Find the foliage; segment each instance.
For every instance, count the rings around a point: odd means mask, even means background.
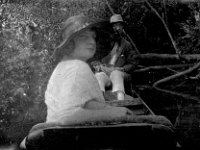
[[[44,0],[37,1],[33,0],[28,2],[24,1],[17,2],[11,1],[2,3],[0,7],[0,15],[1,19],[0,34],[1,41],[0,42],[0,66],[2,71],[0,75],[0,113],[1,130],[3,130],[4,134],[11,138],[12,140],[24,137],[25,135],[33,124],[44,121],[46,113],[44,103],[44,90],[45,92],[47,82],[52,70],[52,66],[50,57],[54,49],[60,41],[59,33],[60,29],[60,24],[68,17],[75,14],[84,13],[88,13],[90,16],[95,18],[106,15],[101,13],[104,4],[99,1],[91,1],[93,0],[84,1],[78,0],[74,1],[72,0],[65,4],[56,1]]]
[[[191,5],[190,3],[188,7],[190,11],[190,14],[188,18],[185,22],[181,22],[180,25],[181,29],[185,32],[183,34],[178,37],[177,42],[180,48],[182,53],[185,54],[191,53],[198,54],[200,53],[199,49],[200,47],[200,18],[199,20],[200,14],[200,7],[199,3],[192,3]]]

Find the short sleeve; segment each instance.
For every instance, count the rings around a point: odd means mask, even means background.
[[[88,64],[82,61],[78,60],[67,60],[69,61],[62,62],[57,66],[52,75],[47,86],[47,89],[45,93],[45,102],[47,105],[47,120],[50,121],[54,120],[54,119],[66,116],[66,117],[73,113],[87,102],[93,99],[95,99],[99,101],[105,101],[102,93],[98,84],[98,82],[90,68]]]
[[[88,64],[85,63],[80,61],[81,62],[75,62],[77,63],[76,68],[77,66],[77,71],[75,79],[75,84],[74,82],[73,90],[75,90],[76,94],[79,95],[79,99],[81,102],[83,104],[88,101],[92,99],[96,99],[100,101],[104,101],[103,95],[100,89],[98,82],[93,73],[91,69]]]

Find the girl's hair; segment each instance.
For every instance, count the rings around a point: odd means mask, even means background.
[[[74,51],[75,47],[75,43],[76,37],[74,37],[74,38],[70,40],[68,44],[63,48],[63,53],[62,51],[63,55],[62,53],[63,57],[67,55],[68,56]]]
[[[67,45],[61,48],[62,49],[58,49],[55,51],[58,51],[54,57],[53,59],[54,65],[55,65],[62,60],[64,56],[68,56],[74,51],[75,47],[75,38],[74,38],[70,40]]]

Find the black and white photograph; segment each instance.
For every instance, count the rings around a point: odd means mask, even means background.
[[[165,149],[170,150],[200,150],[200,0],[0,0],[0,150],[131,150],[150,149],[161,150]]]

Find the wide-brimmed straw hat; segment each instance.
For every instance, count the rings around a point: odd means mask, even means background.
[[[89,29],[97,27],[103,23],[104,22],[106,21],[98,19],[95,20],[83,15],[76,15],[78,16],[73,16],[68,18],[63,24],[62,31],[62,40],[61,44],[58,45],[54,51],[53,55],[52,56],[55,60],[56,58],[58,53],[59,53],[69,44],[70,40],[87,29]]]

